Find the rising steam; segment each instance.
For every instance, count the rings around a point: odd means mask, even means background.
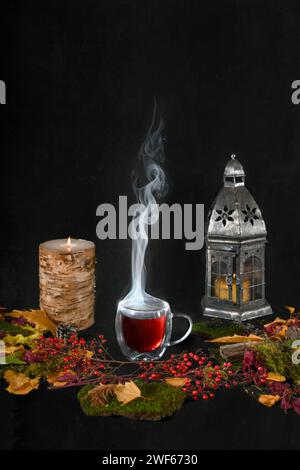
[[[132,223],[134,233],[132,237],[132,286],[130,291],[123,300],[122,303],[131,308],[145,310],[150,310],[158,306],[159,300],[153,297],[145,292],[146,270],[144,262],[145,254],[148,243],[148,226],[157,222],[159,215],[159,211],[157,200],[162,198],[167,193],[167,182],[165,174],[160,164],[165,160],[164,149],[164,143],[162,133],[165,124],[161,118],[157,130],[153,130],[155,124],[156,112],[156,106],[154,110],[152,123],[139,152],[139,159],[143,172],[133,172],[133,189],[137,199],[139,206]],[[146,184],[140,186],[142,177],[146,180]]]

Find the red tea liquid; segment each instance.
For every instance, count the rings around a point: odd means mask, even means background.
[[[142,352],[149,352],[155,350],[160,347],[164,339],[166,323],[166,316],[148,319],[139,319],[130,317],[123,315],[122,318],[122,327],[124,339],[128,346],[130,348],[135,351]]]

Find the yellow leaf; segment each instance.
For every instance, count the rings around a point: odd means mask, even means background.
[[[63,375],[69,374],[76,375],[76,373],[70,369],[71,370],[62,371],[55,373],[49,374],[46,378],[48,382],[49,383],[54,387],[61,387],[67,384],[69,382],[65,381],[66,382],[58,380],[59,378],[65,376]]]
[[[295,308],[290,306],[284,305],[284,307],[288,310],[291,315],[293,315],[295,312]]]
[[[87,359],[89,359],[93,357],[94,353],[93,351],[87,350],[86,351],[85,355]]]
[[[3,340],[4,340],[5,343],[13,346],[25,344],[29,344],[32,341],[39,338],[40,336],[40,334],[37,330],[37,332],[29,336],[25,336],[21,334],[18,334],[14,336],[10,335],[6,335]]]
[[[37,329],[43,332],[44,331],[50,331],[54,337],[56,334],[56,326],[48,317],[44,311],[40,310],[33,310],[25,311],[17,310],[13,310],[13,312],[9,313],[10,316],[17,317],[17,318],[22,316],[28,320],[28,321],[33,322],[36,326]]]
[[[20,346],[6,346],[5,349],[5,354],[11,354],[15,352],[16,351],[21,350],[23,349],[24,351],[24,347],[21,344]]]
[[[283,375],[277,374],[270,372],[269,372],[267,376],[267,380],[268,380],[276,382],[285,382],[286,380],[286,379]]]
[[[229,343],[227,344],[233,343],[252,342],[256,342],[263,341],[264,339],[260,337],[253,334],[248,335],[250,336],[245,336],[237,335],[221,337],[208,341],[208,342],[213,343]]]
[[[270,407],[271,407],[282,398],[278,395],[269,395],[263,394],[259,396],[258,401],[265,406]]]
[[[6,389],[9,393],[20,395],[28,394],[30,392],[34,389],[37,389],[39,385],[39,377],[31,379],[24,374],[20,373],[11,370],[7,370],[4,375],[5,380],[10,384]]]
[[[180,378],[172,377],[170,378],[166,378],[165,381],[167,383],[170,385],[177,387],[181,387],[185,385],[186,379],[184,378]]]
[[[123,384],[119,384],[115,386],[114,391],[115,394],[117,398],[122,404],[126,404],[141,396],[141,391],[133,381],[129,381],[131,382],[126,382]]]

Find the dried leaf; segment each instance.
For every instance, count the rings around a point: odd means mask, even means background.
[[[295,308],[290,306],[284,305],[284,307],[288,310],[291,315],[295,314]]]
[[[85,355],[87,359],[89,359],[93,357],[94,353],[93,351],[87,350],[86,351]]]
[[[4,340],[5,344],[14,345],[12,346],[23,345],[31,345],[33,340],[40,338],[40,334],[37,330],[37,332],[29,336],[25,336],[21,334],[14,335],[6,335],[3,340]]]
[[[258,401],[265,406],[270,407],[271,407],[282,398],[278,395],[271,395],[263,394],[259,396]]]
[[[264,339],[263,338],[253,334],[248,335],[250,336],[245,336],[237,335],[221,337],[208,341],[208,342],[212,343],[231,344],[236,343],[251,342],[255,342],[264,341]]]
[[[185,384],[186,380],[185,378],[175,377],[169,377],[171,378],[166,378],[165,381],[167,383],[170,385],[177,387],[183,387]]]
[[[5,346],[5,354],[7,354],[8,355],[13,353],[19,350],[24,350],[24,348],[21,344],[20,346]]]
[[[39,385],[39,377],[35,378],[36,379],[31,379],[23,373],[18,373],[11,370],[5,371],[4,377],[9,384],[9,386],[5,389],[10,393],[20,395],[28,394],[30,392],[34,389],[37,389]]]
[[[115,386],[114,391],[115,394],[118,400],[119,401],[123,403],[121,404],[126,404],[139,397],[141,397],[141,391],[133,381],[129,381],[131,382],[125,382],[125,384],[119,384]]]
[[[282,375],[270,372],[269,372],[267,376],[267,380],[273,381],[276,382],[284,382],[286,381],[286,377]]]
[[[288,320],[283,319],[279,317],[276,317],[272,322],[265,324],[264,323],[264,328],[267,328],[271,326],[278,325],[285,325],[287,321]]]
[[[271,334],[273,338],[276,338],[281,339],[285,337],[287,329],[288,329],[288,321],[290,320],[285,320],[281,318],[277,317],[276,317],[274,321],[264,325],[264,330],[269,330],[268,332],[269,336]]]
[[[76,373],[70,369],[71,370],[64,371],[58,372],[60,373],[55,373],[49,374],[46,378],[48,382],[49,383],[54,387],[61,387],[67,384],[68,383],[67,381],[59,380],[60,378],[70,374],[70,376],[72,375],[76,375]]]
[[[288,330],[288,326],[284,325],[277,333],[276,331],[276,337],[280,338],[282,338],[280,339],[285,338],[287,330]]]
[[[90,402],[91,405],[95,407],[103,406],[108,403],[113,396],[114,394],[115,384],[99,384],[89,391],[87,395],[88,395]]]
[[[50,331],[54,337],[56,334],[56,325],[49,319],[44,311],[40,310],[33,310],[25,311],[17,310],[13,310],[13,312],[9,313],[10,316],[18,318],[18,317],[22,316],[28,320],[28,321],[33,322],[36,326],[37,329],[41,331]]]

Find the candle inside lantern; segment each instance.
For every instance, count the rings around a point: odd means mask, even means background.
[[[94,293],[95,283],[95,246],[93,242],[79,239],[61,239],[48,241],[40,244],[39,251],[40,302],[40,306],[47,314],[51,320],[57,323],[62,323],[70,325],[80,330],[87,328],[93,324],[94,320],[94,301],[95,297]]]
[[[229,286],[226,280],[226,275],[216,279],[214,285],[216,298],[217,297],[221,300],[233,301],[232,302],[237,304],[237,288],[236,277],[237,276],[233,275],[232,284]],[[243,303],[248,303],[250,300],[250,279],[244,279],[242,283],[243,289],[241,289],[241,299]],[[230,296],[230,289],[231,291],[231,299]]]

